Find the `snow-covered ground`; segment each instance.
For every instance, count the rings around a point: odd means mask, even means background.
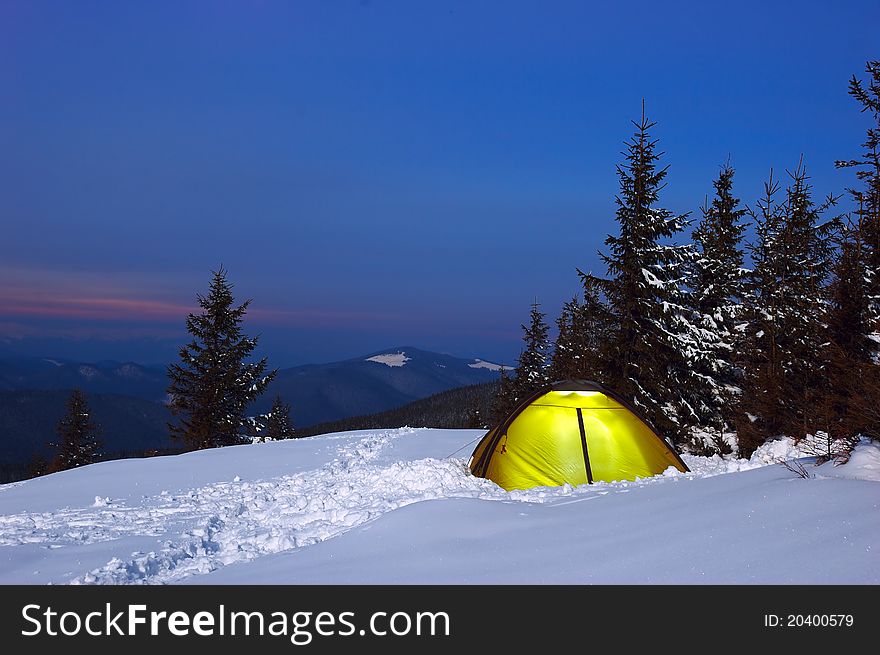
[[[751,460],[685,457],[692,474],[673,472],[640,481],[508,492],[467,472],[466,461],[482,431],[408,429],[355,432],[197,452],[181,456],[109,462],[0,487],[0,583],[824,583],[880,583],[880,447],[862,442],[847,465],[806,466],[815,477],[803,479],[773,461],[800,453],[780,441],[759,450]]]

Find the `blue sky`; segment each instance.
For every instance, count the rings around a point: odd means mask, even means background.
[[[402,344],[511,362],[519,351],[519,327],[536,297],[553,317],[562,301],[579,289],[574,267],[601,271],[596,252],[614,225],[615,165],[644,97],[671,172],[661,202],[675,211],[697,211],[727,156],[738,170],[736,191],[745,202],[753,202],[769,169],[793,168],[802,153],[819,195],[842,191],[852,178],[833,168],[834,159],[855,156],[868,124],[846,92],[848,78],[880,55],[878,2],[665,3],[344,1],[238,2],[0,2],[0,353],[159,362],[171,358],[184,335],[182,318],[221,261],[241,296],[254,299],[248,326],[277,365],[327,361]]]

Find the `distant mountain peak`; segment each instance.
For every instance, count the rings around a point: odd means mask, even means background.
[[[396,353],[388,353],[376,355],[368,358],[364,361],[376,362],[391,367],[401,367],[405,365],[407,361],[411,361],[411,358],[406,356],[405,352],[401,351]]]

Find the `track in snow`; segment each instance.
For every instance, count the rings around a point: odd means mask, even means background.
[[[70,534],[70,524],[93,525],[91,539],[112,539],[127,533],[143,535],[146,526],[152,526],[153,534],[162,527],[191,523],[181,538],[166,540],[160,550],[133,554],[129,560],[113,559],[104,566],[72,580],[73,584],[172,583],[191,575],[207,573],[219,567],[313,544],[331,538],[399,507],[419,501],[438,498],[502,496],[502,492],[490,482],[469,476],[462,460],[422,459],[381,466],[371,463],[396,438],[413,430],[376,433],[342,449],[338,457],[320,469],[264,481],[236,481],[208,485],[181,495],[161,495],[144,501],[154,507],[130,510],[120,507],[75,510],[68,516],[57,514],[45,517],[48,523],[39,532],[47,538],[66,528],[63,538],[79,539],[80,533]]]

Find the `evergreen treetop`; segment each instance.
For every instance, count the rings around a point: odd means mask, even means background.
[[[741,244],[745,228],[742,220],[747,210],[739,205],[740,200],[733,195],[733,182],[735,171],[728,162],[722,169],[713,184],[715,191],[711,204],[707,201],[702,210],[702,220],[692,234],[699,251],[699,258],[694,281],[696,308],[704,314],[716,316],[721,308],[729,307],[742,296],[744,272],[743,267],[744,254]]]
[[[623,153],[624,163],[616,167],[621,191],[616,197],[618,233],[606,238],[607,253],[599,253],[607,267],[608,279],[591,278],[579,271],[583,281],[595,282],[605,299],[613,328],[607,333],[602,356],[608,385],[633,400],[664,435],[678,440],[683,424],[697,421],[699,398],[711,392],[704,389],[705,380],[695,373],[691,361],[702,356],[706,334],[693,321],[689,292],[690,272],[696,257],[692,244],[678,245],[672,241],[688,226],[688,217],[657,206],[668,168],[659,164],[662,153],[657,152],[657,142],[649,133],[655,124],[645,117],[644,105],[641,120],[634,123],[635,131]]]
[[[536,301],[531,305],[529,325],[522,325],[523,337],[525,348],[520,354],[516,371],[516,378],[519,400],[527,394],[536,390],[549,383],[548,361],[549,357],[549,328],[545,321],[545,314],[540,311],[540,306]]]

